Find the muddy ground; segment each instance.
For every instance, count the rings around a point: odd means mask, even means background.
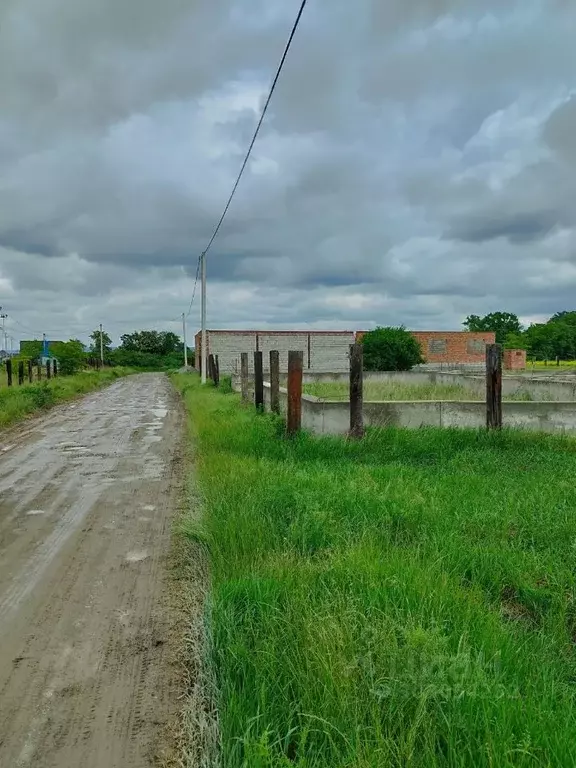
[[[0,435],[0,766],[11,768],[138,768],[155,764],[162,752],[165,734],[178,709],[178,679],[170,660],[171,618],[167,609],[165,569],[170,545],[171,528],[182,486],[180,453],[183,423],[181,405],[166,376],[146,374],[122,379],[107,388]]]

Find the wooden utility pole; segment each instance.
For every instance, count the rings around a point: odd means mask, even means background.
[[[502,426],[502,349],[500,344],[486,344],[486,424],[488,429],[500,429]]]
[[[287,415],[287,435],[293,435],[300,431],[301,427],[302,395],[303,361],[303,352],[299,351],[289,351],[288,356],[288,392]]]
[[[254,351],[254,387],[255,391],[254,398],[255,406],[258,411],[264,411],[264,394],[263,363],[263,356],[262,351]]]
[[[349,396],[350,418],[350,429],[349,433],[350,437],[358,439],[362,438],[364,434],[363,413],[363,345],[360,343],[356,343],[350,346],[350,383]]]
[[[279,414],[280,412],[280,394],[279,390],[280,386],[280,366],[279,351],[271,350],[269,354],[270,360],[270,407],[272,412]]]
[[[184,366],[187,370],[188,364],[187,344],[186,325],[186,316],[184,312],[182,314],[183,336],[184,358]]]
[[[240,357],[241,359],[241,368],[240,372],[241,384],[241,397],[243,402],[248,402],[249,398],[249,366],[248,353],[243,352]]]

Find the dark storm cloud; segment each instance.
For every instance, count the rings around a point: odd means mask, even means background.
[[[502,237],[507,239],[511,242],[519,244],[541,239],[551,231],[559,222],[559,218],[557,214],[547,211],[530,213],[501,219],[489,219],[471,220],[455,223],[445,235],[447,239],[460,240],[466,242],[481,242],[494,240]]]

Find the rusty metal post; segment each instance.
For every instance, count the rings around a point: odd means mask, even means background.
[[[244,352],[241,355],[241,369],[240,373],[241,381],[241,397],[243,402],[248,402],[249,398],[249,366],[248,353]]]
[[[6,359],[5,366],[6,366],[7,382],[7,386],[11,387],[12,385],[12,377],[13,379],[12,370],[12,362],[10,359]]]
[[[271,412],[278,414],[280,413],[280,366],[279,351],[271,350],[269,354],[270,360],[270,406]]]
[[[350,429],[349,433],[350,437],[358,439],[363,437],[364,433],[363,414],[363,347],[362,343],[356,343],[350,346],[350,385],[349,396],[350,400],[349,404],[350,410]]]
[[[288,392],[287,415],[287,435],[294,435],[301,430],[302,396],[303,362],[303,352],[299,351],[289,351],[288,356]]]
[[[263,354],[260,350],[254,352],[254,398],[255,406],[258,411],[264,411],[264,389],[263,366]]]
[[[486,344],[486,424],[488,429],[500,429],[502,426],[502,349],[500,344]]]

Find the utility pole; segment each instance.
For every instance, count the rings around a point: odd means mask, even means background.
[[[5,351],[7,354],[7,337],[5,327],[5,319],[9,316],[1,310],[3,309],[0,305],[0,317],[2,320],[2,332],[4,339],[4,345]]]
[[[184,365],[186,369],[188,366],[187,343],[186,334],[186,317],[184,311],[182,314],[183,333],[184,353]]]
[[[206,313],[206,252],[204,252],[201,257],[201,380],[202,384],[206,384],[207,374],[207,362],[208,358],[207,351]]]
[[[100,356],[101,364],[103,367],[104,363],[104,355],[103,334],[103,327],[101,323],[99,327],[100,335]]]

